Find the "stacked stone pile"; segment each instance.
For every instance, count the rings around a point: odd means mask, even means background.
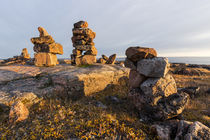
[[[22,50],[21,55],[17,56],[12,57],[14,58],[9,58],[2,61],[0,64],[6,65],[15,64],[25,64],[31,60],[29,59],[31,59],[29,54],[28,53],[27,49],[25,48],[23,49]]]
[[[115,64],[116,56],[116,54],[114,54],[108,57],[106,55],[102,55],[102,56],[103,57],[99,58],[98,63],[105,64]]]
[[[91,64],[96,63],[96,60],[97,50],[93,41],[96,35],[96,33],[92,31],[92,30],[88,28],[88,23],[85,21],[80,21],[74,24],[74,28],[72,30],[73,34],[72,41],[74,49],[73,50],[71,56],[72,64],[78,65]]]
[[[177,116],[182,113],[183,110],[189,99],[189,96],[185,93],[177,93],[176,83],[173,77],[168,73],[169,67],[168,59],[161,57],[157,57],[157,53],[153,48],[135,47],[131,47],[126,50],[126,55],[127,57],[125,61],[125,66],[131,69],[129,76],[129,81],[130,89],[129,96],[139,111],[142,119],[146,121],[154,120],[165,120]]]
[[[58,54],[62,55],[63,53],[63,48],[61,44],[55,42],[51,35],[49,35],[47,31],[42,27],[38,27],[38,31],[40,32],[40,36],[38,37],[31,38],[31,42],[34,44],[34,48],[33,48],[35,52],[34,57],[35,59],[34,64],[37,66],[54,66],[59,63],[58,62],[56,54]]]

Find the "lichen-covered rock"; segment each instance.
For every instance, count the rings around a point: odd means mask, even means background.
[[[117,54],[113,54],[113,56],[112,54],[106,62],[106,64],[114,64],[115,63],[116,55]]]
[[[143,93],[140,89],[136,88],[134,89],[132,89],[129,93],[129,97],[133,103],[139,111],[142,119],[145,121],[161,121],[169,119],[177,116],[182,113],[189,100],[189,96],[185,93],[176,93],[164,98],[165,97],[153,98],[151,100],[151,97]]]
[[[91,38],[95,38],[96,35],[97,34],[90,29],[88,28],[74,28],[73,30],[72,28],[73,35],[76,35],[74,36],[79,35],[85,35],[90,37]]]
[[[58,97],[62,99],[67,99],[65,98],[74,99],[78,99],[82,96],[90,96],[102,91],[106,89],[112,88],[117,85],[123,88],[127,86],[128,82],[129,69],[120,66],[114,65],[110,65],[94,64],[84,68],[68,65],[59,65],[55,67],[40,67],[20,65],[21,66],[0,66],[0,104],[4,104],[9,106],[18,100],[22,101],[26,107],[29,107],[44,97]]]
[[[76,57],[75,61],[76,65],[79,65],[77,66],[82,65],[90,65],[96,63],[97,59],[96,61],[96,56],[92,55],[84,55],[80,57]]]
[[[83,54],[86,55],[92,55],[96,56],[97,54],[97,50],[94,46],[91,48],[92,49],[87,51]]]
[[[157,56],[157,54],[156,50],[152,48],[148,48],[142,47],[136,46],[138,47],[130,47],[126,50],[125,55],[126,53],[127,58],[134,62],[136,62],[142,59],[144,59],[153,58]]]
[[[109,58],[110,57],[105,56],[107,55],[102,55],[102,58],[107,61]]]
[[[87,28],[88,27],[88,23],[85,21],[80,21],[74,24],[74,28]]]
[[[163,78],[149,78],[145,81],[142,83],[140,87],[143,92],[150,97],[152,98],[150,99],[157,99],[161,97],[167,97],[172,94],[177,93],[177,90],[176,83],[173,77],[171,76],[173,75],[168,74]],[[154,103],[157,103],[155,102],[151,101]]]
[[[35,60],[34,62],[35,66],[40,66],[38,67],[45,66],[56,66],[54,65],[58,64],[57,56],[55,54],[47,53],[35,53],[34,56]]]
[[[209,140],[210,138],[210,128],[209,128],[201,123],[197,121],[195,122],[191,125],[189,127],[187,133],[184,137],[185,140]]]
[[[28,110],[25,106],[21,101],[18,101],[14,103],[11,107],[9,115],[9,119],[11,123],[13,123],[26,120],[27,119],[29,115],[29,111]]]
[[[135,70],[131,70],[129,74],[129,85],[130,89],[135,88],[139,88],[141,83],[143,83],[144,80],[146,80],[146,77],[140,74]]]
[[[40,37],[47,36],[49,35],[47,31],[42,27],[38,27],[38,32],[39,30],[40,36],[39,34]]]
[[[183,92],[179,93],[176,93],[171,95],[166,98],[162,98],[158,101],[157,105],[158,107],[161,111],[160,116],[165,119],[169,119],[174,117],[177,116],[182,113],[186,105],[188,104],[189,100],[189,95]]]
[[[57,43],[54,43],[50,44],[35,44],[33,50],[34,48],[34,50],[36,53],[43,52],[55,54],[61,54],[62,56],[63,52],[63,46],[61,44]]]
[[[53,36],[48,35],[46,36],[44,36],[31,38],[31,42],[34,44],[50,44],[55,42],[53,38],[51,37]]]
[[[169,70],[170,64],[169,66],[168,60],[167,58],[159,57],[155,57],[157,58],[149,59],[143,59],[139,61],[138,60],[137,66],[137,70],[139,73],[144,75],[148,77],[165,77],[165,76]]]
[[[103,64],[107,63],[105,62],[107,61],[102,58],[98,58],[100,59],[96,62]]]
[[[89,45],[78,45],[74,46],[77,50],[86,51],[92,50],[96,47],[95,46]]]
[[[129,68],[133,70],[137,70],[137,68],[135,64],[133,63],[135,62],[133,62],[127,58],[126,58],[124,62],[125,67]]]

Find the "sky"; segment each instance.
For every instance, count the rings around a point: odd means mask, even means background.
[[[138,46],[155,48],[160,56],[172,57],[177,56],[210,56],[210,0],[0,0],[0,59],[3,59],[17,55],[20,55],[22,48],[27,48],[32,58],[34,53],[33,49],[33,45],[30,41],[30,38],[39,36],[39,33],[37,29],[40,26],[44,27],[55,40],[57,42],[63,45],[64,54],[58,57],[61,58],[69,58],[73,48],[71,40],[73,24],[81,20],[86,20],[89,24],[89,28],[96,32],[95,45],[98,51],[98,57],[102,54],[109,55],[116,53],[118,57],[125,56],[125,50],[129,47],[134,46]]]

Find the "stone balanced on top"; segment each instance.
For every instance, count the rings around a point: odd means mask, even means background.
[[[172,118],[181,114],[185,107],[190,97],[184,92],[178,93],[177,90],[176,83],[173,77],[168,73],[170,64],[168,63],[168,59],[161,57],[157,57],[157,53],[154,48],[135,47],[131,47],[126,50],[126,55],[127,57],[125,61],[125,66],[131,69],[129,76],[129,81],[130,89],[129,96],[132,101],[136,107],[138,109],[142,119],[146,121],[159,121],[168,119]]]
[[[56,54],[63,54],[63,48],[61,44],[55,42],[51,35],[49,35],[47,31],[42,27],[38,27],[38,31],[40,32],[40,36],[38,37],[31,38],[31,42],[34,44],[34,48],[33,48],[35,52],[34,57],[35,59],[34,64],[37,66],[54,66],[59,63],[58,62]]]
[[[96,63],[96,60],[97,50],[93,41],[96,35],[96,33],[92,31],[92,30],[88,28],[88,23],[85,21],[80,21],[74,24],[74,28],[72,29],[73,35],[72,39],[73,47],[76,49],[73,49],[71,56],[72,64],[78,65],[91,64]],[[84,51],[84,55],[83,53]]]

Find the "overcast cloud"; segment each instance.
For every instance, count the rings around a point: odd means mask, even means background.
[[[54,37],[55,41],[62,44],[64,48],[64,55],[59,57],[69,57],[73,48],[71,40],[73,24],[74,23],[80,20],[87,20],[90,28],[96,32],[95,44],[98,51],[98,55],[105,54],[109,55],[115,53],[119,56],[123,56],[126,49],[130,46],[137,46],[137,45],[155,48],[160,56],[210,56],[210,0],[32,0],[0,0],[0,54],[0,58],[5,58],[20,54],[22,48],[27,48],[31,55],[33,56],[33,45],[30,41],[30,37],[35,37],[39,35],[37,28],[39,26],[43,27]]]

